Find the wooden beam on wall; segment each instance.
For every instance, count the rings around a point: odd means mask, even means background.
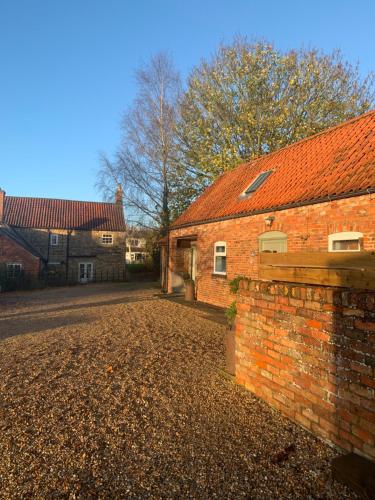
[[[375,252],[345,252],[335,253],[325,252],[317,253],[265,253],[260,255],[259,278],[264,280],[292,282],[330,286],[334,286],[356,288],[375,290]]]
[[[298,252],[294,253],[260,253],[260,265],[285,266],[296,266],[332,268],[371,268],[375,269],[375,252]]]

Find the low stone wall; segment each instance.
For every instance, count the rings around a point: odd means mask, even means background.
[[[347,289],[255,281],[249,282],[241,281],[237,300],[236,345],[236,380],[290,418],[310,431],[345,450],[356,452],[375,460],[375,376],[375,292],[353,291]]]

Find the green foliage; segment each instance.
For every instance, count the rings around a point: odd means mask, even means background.
[[[229,324],[233,324],[234,321],[237,313],[237,306],[236,301],[233,301],[228,307],[225,312],[225,315],[227,319]]]
[[[237,294],[237,293],[239,289],[239,283],[243,280],[250,281],[250,278],[247,277],[242,275],[238,275],[240,276],[237,276],[229,282],[230,292],[233,294]],[[233,301],[227,309],[225,313],[226,316],[229,323],[231,324],[233,323],[237,313],[237,305],[236,301]]]
[[[150,260],[146,260],[148,261],[137,263],[131,263],[126,265],[126,270],[133,274],[149,273],[154,271],[154,269],[153,262]]]
[[[281,51],[265,41],[250,43],[243,39],[239,39],[228,45],[221,46],[210,60],[203,61],[189,75],[185,91],[181,92],[180,77],[168,55],[158,54],[136,72],[136,97],[123,118],[121,143],[112,161],[103,155],[98,185],[107,197],[112,198],[114,190],[119,182],[123,187],[127,218],[166,234],[171,221],[180,215],[199,194],[219,176],[237,165],[281,148],[367,111],[374,106],[374,78],[372,74],[362,78],[358,67],[346,62],[339,51],[326,54],[316,49]]]
[[[236,294],[237,293],[239,288],[239,284],[241,280],[245,280],[249,281],[249,278],[245,277],[247,276],[240,275],[238,276],[237,276],[229,282],[230,291],[232,294]]]
[[[185,178],[193,178],[195,191],[207,186],[207,178],[211,181],[224,172],[233,168],[239,163],[273,151],[370,110],[374,101],[374,79],[372,74],[362,81],[358,68],[344,61],[339,50],[328,55],[316,50],[294,50],[284,53],[265,41],[251,44],[244,40],[238,40],[233,44],[221,47],[210,61],[205,61],[195,68],[189,77],[187,89],[182,99],[181,117],[178,124],[181,149],[181,163],[186,169]]]

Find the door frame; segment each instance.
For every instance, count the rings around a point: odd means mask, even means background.
[[[190,269],[191,279],[195,281],[194,282],[196,281],[197,271],[197,248],[196,244],[192,244],[190,250]]]
[[[92,261],[85,261],[83,262],[78,262],[78,279],[79,283],[87,283],[93,280],[93,276],[94,264]],[[81,277],[81,265],[85,266],[84,269],[84,273],[86,277],[83,280]],[[90,275],[88,275],[87,268],[88,265],[91,265],[91,270]]]

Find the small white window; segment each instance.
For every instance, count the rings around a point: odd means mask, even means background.
[[[131,246],[136,247],[138,247],[138,243],[139,243],[138,239],[132,239],[131,242]]]
[[[280,231],[269,231],[264,233],[259,236],[259,251],[269,253],[280,253],[287,252],[287,234]]]
[[[16,278],[21,275],[22,269],[22,264],[16,263],[10,263],[8,264],[7,265],[7,276],[10,278]]]
[[[354,252],[362,250],[362,244],[363,234],[359,232],[343,232],[339,233],[332,234],[328,236],[328,248],[330,252]]]
[[[51,233],[50,236],[50,245],[53,246],[57,246],[59,243],[59,235],[57,234]]]
[[[113,235],[111,234],[102,234],[102,244],[108,245],[112,245],[113,243]]]
[[[214,248],[214,273],[217,274],[225,275],[226,273],[226,242],[220,241],[215,243]]]

